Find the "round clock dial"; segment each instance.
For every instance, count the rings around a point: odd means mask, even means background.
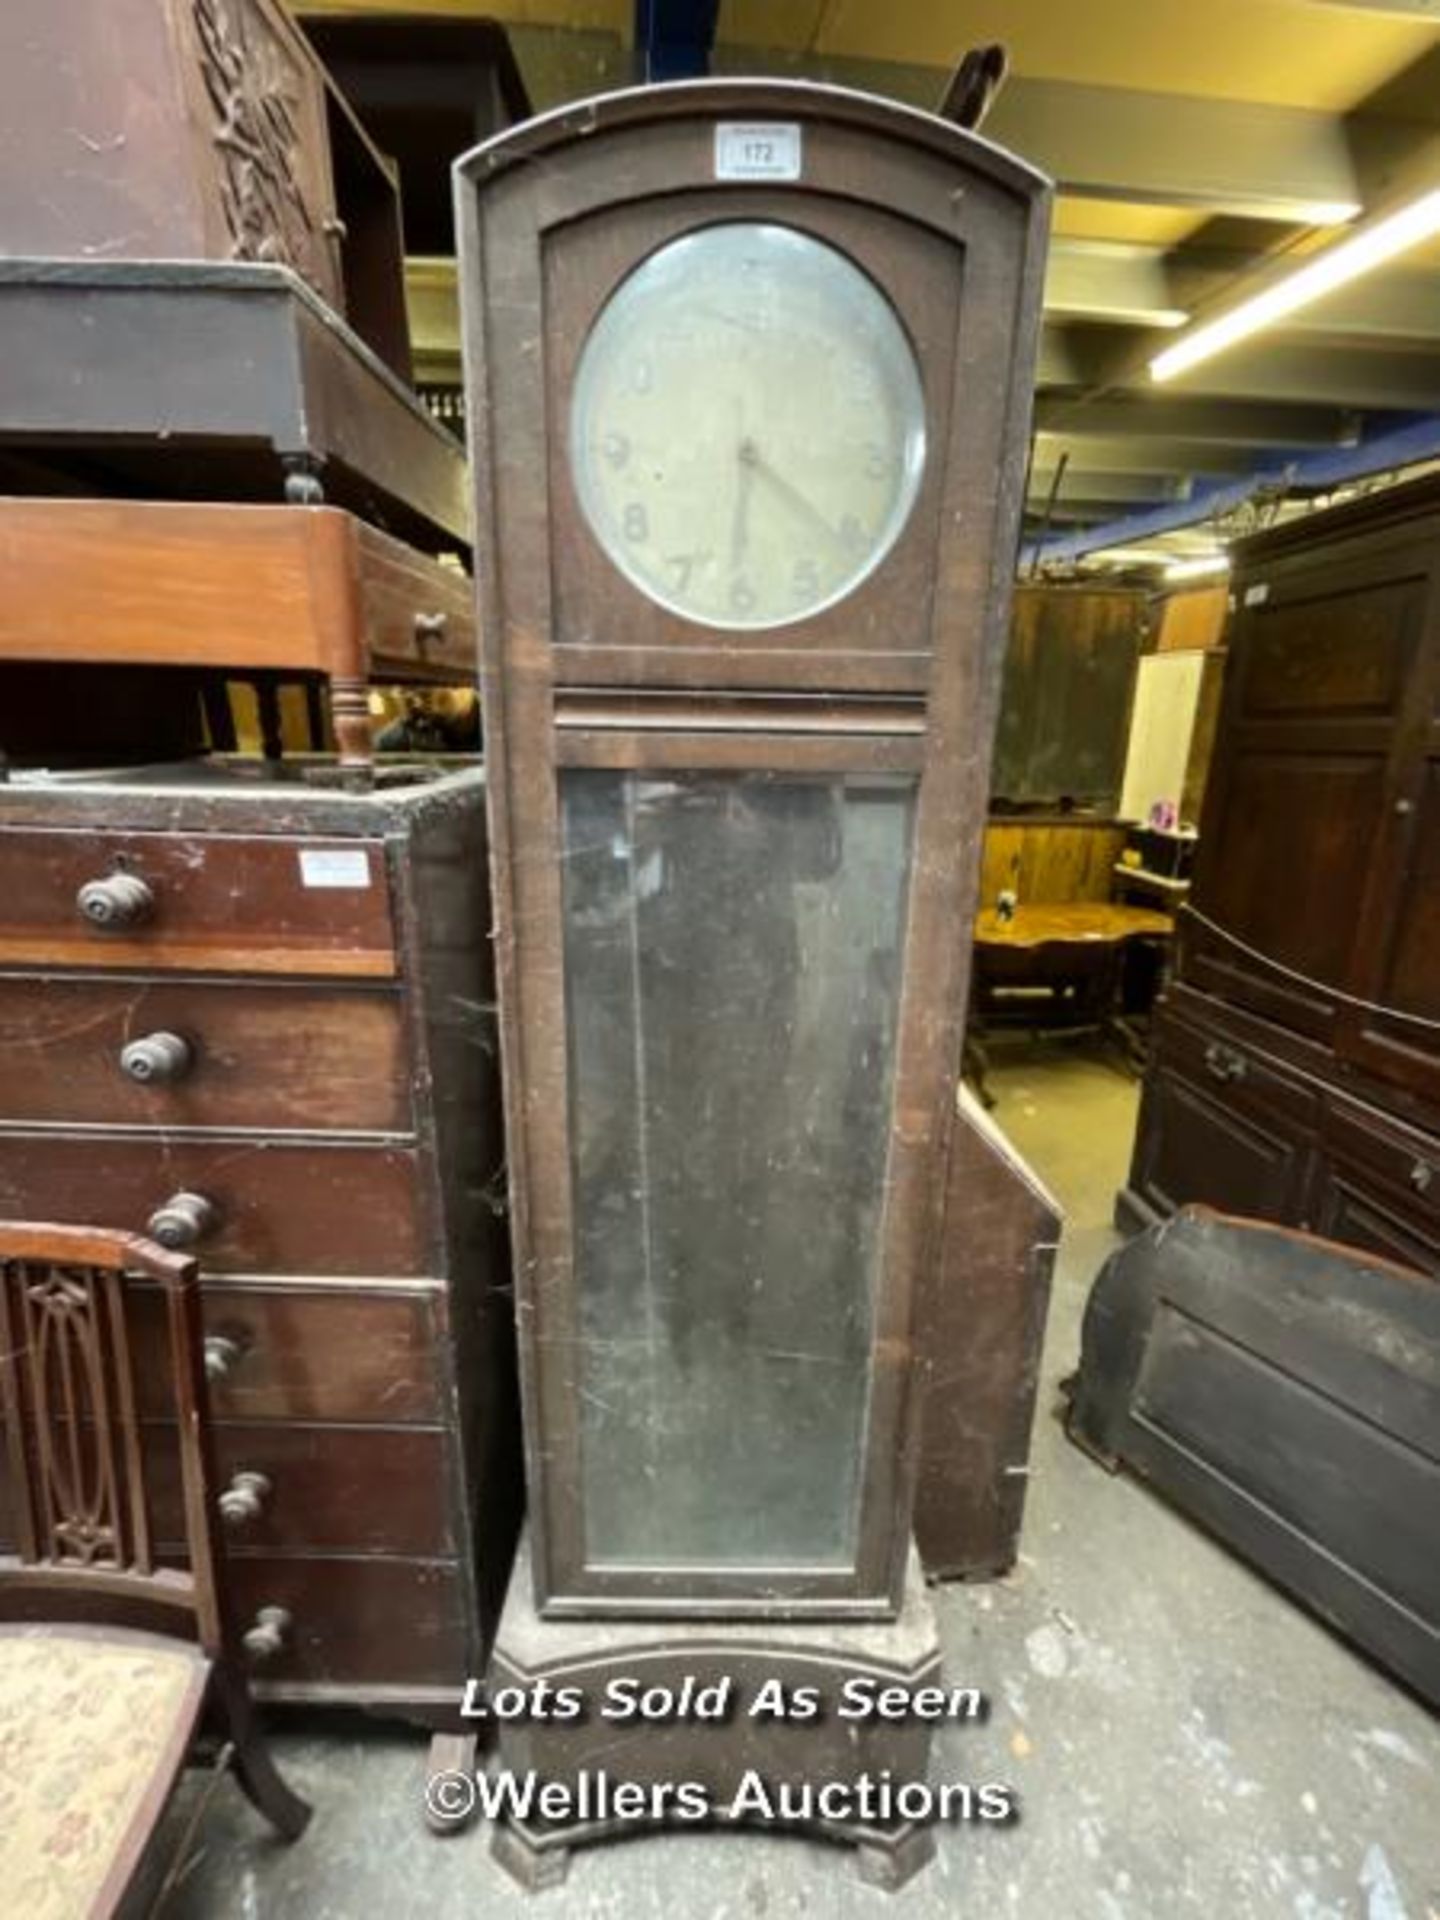
[[[605,304],[582,350],[574,387],[570,428],[570,463],[583,513],[612,562],[646,595],[677,614],[723,628],[762,628],[802,619],[841,599],[873,571],[901,533],[918,489],[925,455],[924,400],[914,352],[892,306],[874,283],[839,250],[778,224],[736,223],[706,227],[665,245],[633,271]]]

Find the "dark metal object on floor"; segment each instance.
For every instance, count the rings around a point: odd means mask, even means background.
[[[1440,1704],[1440,1561],[1435,1530],[1440,1504],[1440,1292],[1432,1283],[1384,1261],[1293,1231],[1189,1208],[1121,1248],[1101,1270],[1086,1310],[1081,1364],[1068,1419],[1071,1436],[1111,1467],[1124,1463],[1434,1704]]]

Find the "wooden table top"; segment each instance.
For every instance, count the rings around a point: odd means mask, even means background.
[[[977,917],[974,930],[977,944],[1000,947],[1033,947],[1047,944],[1118,943],[1139,936],[1169,936],[1174,930],[1173,916],[1153,908],[1106,902],[1020,904],[1009,921],[1002,921],[994,908],[986,908]]]

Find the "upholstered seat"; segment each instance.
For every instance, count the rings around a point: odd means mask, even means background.
[[[211,1663],[202,1650],[179,1641],[131,1631],[48,1625],[0,1627],[0,1908],[30,1920],[74,1920],[109,1913],[126,1885],[183,1761],[204,1699]]]

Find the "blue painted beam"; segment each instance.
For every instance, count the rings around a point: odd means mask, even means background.
[[[636,0],[635,45],[641,57],[643,78],[649,83],[702,77],[707,76],[716,27],[719,0]]]
[[[1198,486],[1187,500],[1169,503],[1090,528],[1025,544],[1019,562],[1022,573],[1049,563],[1070,561],[1109,546],[1125,546],[1201,523],[1220,514],[1236,510],[1258,494],[1279,489],[1290,494],[1320,493],[1357,480],[1440,457],[1440,415],[1423,415],[1355,446],[1328,448],[1276,462],[1241,479]]]

